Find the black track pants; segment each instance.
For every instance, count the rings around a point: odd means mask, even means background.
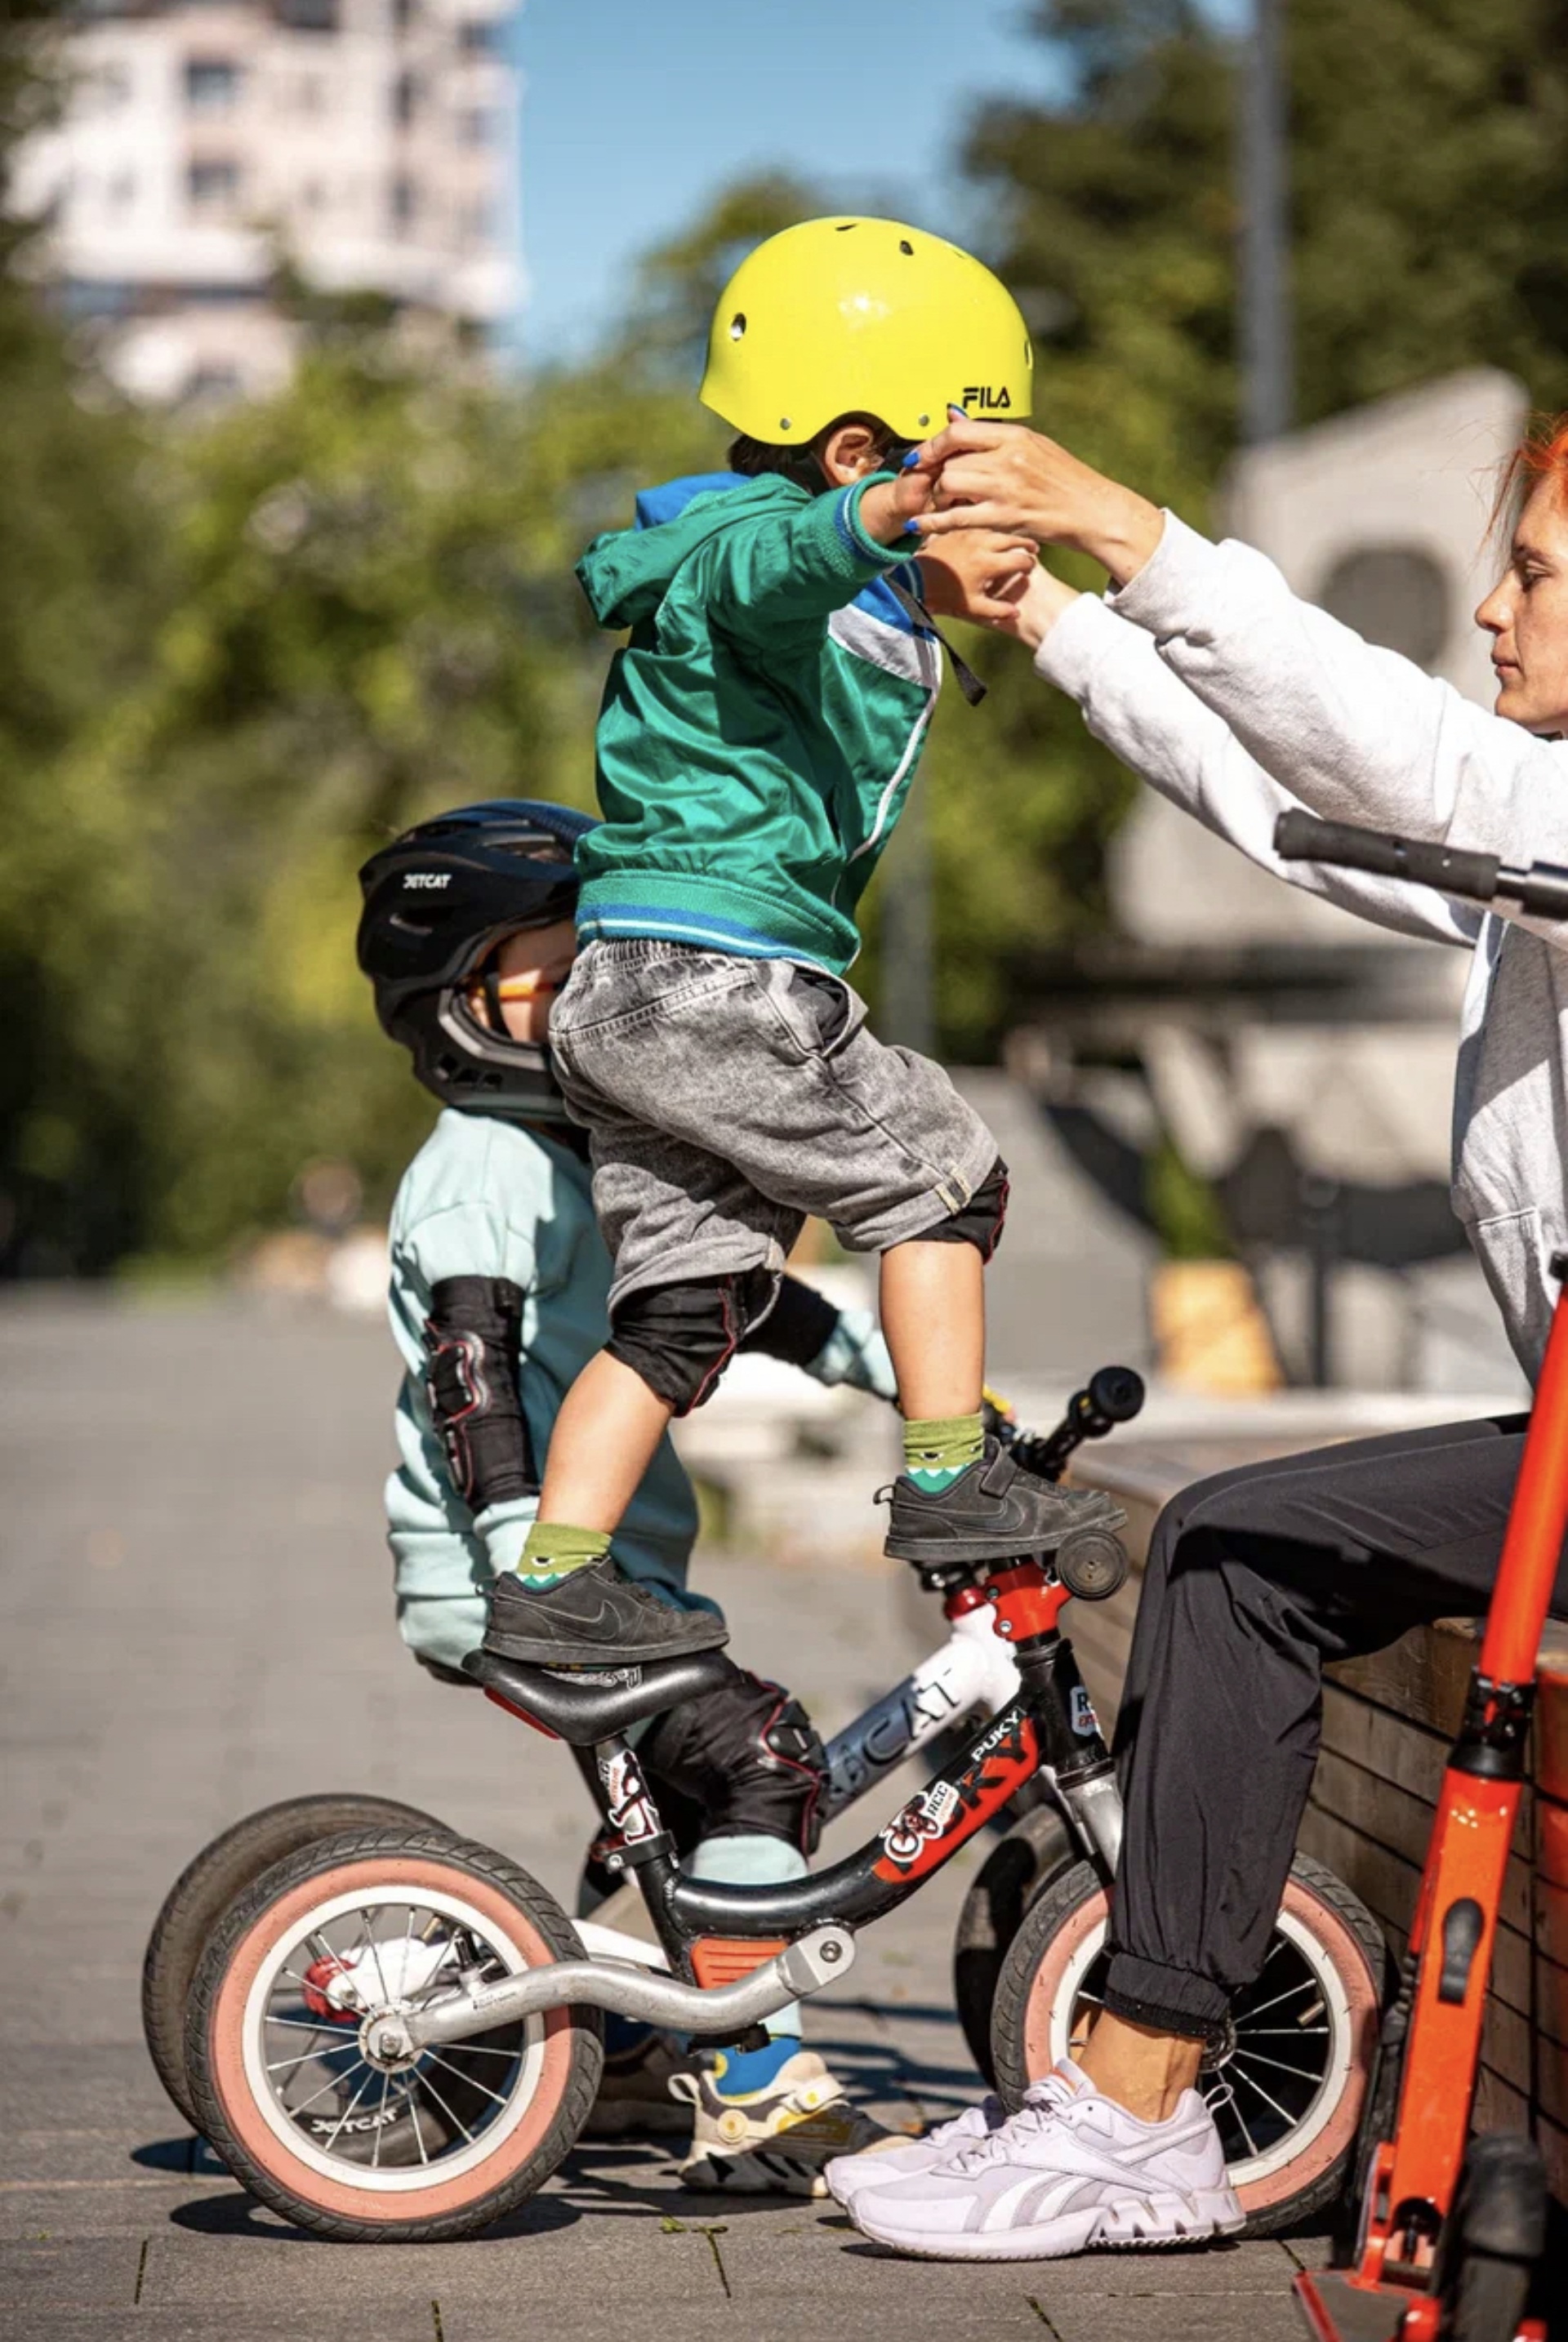
[[[1153,1536],[1115,1740],[1127,1816],[1113,1912],[1106,2005],[1124,2017],[1187,2036],[1203,2036],[1223,2017],[1230,1995],[1257,1976],[1285,1882],[1318,1751],[1323,1662],[1382,1649],[1415,1624],[1483,1612],[1500,1557],[1507,1511],[1523,1450],[1525,1417],[1513,1416],[1393,1435],[1243,1467],[1193,1485],[1163,1510]],[[1568,1566],[1560,1559],[1553,1611],[1568,1616]]]

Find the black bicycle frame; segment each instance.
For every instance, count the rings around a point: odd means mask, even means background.
[[[828,1921],[864,1926],[896,1907],[939,1869],[1039,1772],[1063,1790],[1110,1772],[1112,1765],[1067,1638],[1054,1629],[1016,1645],[1020,1693],[1004,1710],[976,1725],[960,1753],[874,1837],[849,1857],[806,1878],[781,1885],[743,1886],[685,1877],[634,1751],[617,1736],[594,1746],[594,1787],[611,1837],[609,1865],[634,1874],[641,1886],[656,1933],[673,1968],[691,1978],[693,1947],[708,1936],[753,1940],[791,1936]]]

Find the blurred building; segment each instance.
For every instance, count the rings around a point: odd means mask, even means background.
[[[68,315],[100,330],[107,369],[132,395],[151,399],[265,393],[287,376],[295,332],[268,293],[281,259],[325,293],[378,292],[406,311],[487,330],[514,313],[520,297],[517,142],[519,80],[508,43],[514,0],[79,0],[67,46],[74,84],[64,120],[24,150],[15,185],[18,209],[50,224],[41,253]]]

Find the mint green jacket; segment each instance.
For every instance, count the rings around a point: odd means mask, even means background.
[[[674,483],[639,497],[637,525],[596,538],[576,574],[601,626],[632,630],[611,666],[597,730],[597,782],[603,822],[578,846],[583,937],[664,937],[743,956],[806,959],[842,974],[859,950],[855,910],[908,794],[941,681],[941,645],[918,608],[919,577],[904,549],[882,545],[860,531],[857,505],[870,481],[817,496],[783,477],[722,474]]]
[[[446,1109],[404,1174],[394,1206],[390,1231],[390,1324],[405,1368],[395,1416],[399,1464],[386,1484],[385,1500],[400,1632],[416,1656],[455,1669],[482,1639],[488,1583],[497,1571],[516,1565],[537,1506],[534,1496],[496,1503],[475,1516],[452,1482],[426,1399],[424,1328],[434,1285],[455,1276],[506,1278],[523,1292],[519,1387],[534,1454],[543,1459],[564,1392],[607,1337],[611,1262],[593,1214],[588,1167],[573,1149],[500,1117]],[[684,1587],[698,1511],[690,1482],[667,1436],[663,1439],[614,1538],[620,1567],[686,1606],[716,1607]],[[825,1385],[846,1383],[891,1397],[894,1385],[884,1345],[869,1312],[848,1310],[809,1372]]]

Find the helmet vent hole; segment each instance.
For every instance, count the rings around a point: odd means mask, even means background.
[[[736,313],[730,322],[729,332],[731,339],[737,342],[743,338],[746,330],[747,321],[744,313]]]
[[[859,224],[856,220],[839,223],[836,233],[851,233]]]
[[[899,248],[902,254],[908,256],[914,256],[914,248],[911,243],[905,239],[901,239]]]
[[[788,415],[781,416],[779,426],[782,430],[788,430],[793,427],[792,420]]]

